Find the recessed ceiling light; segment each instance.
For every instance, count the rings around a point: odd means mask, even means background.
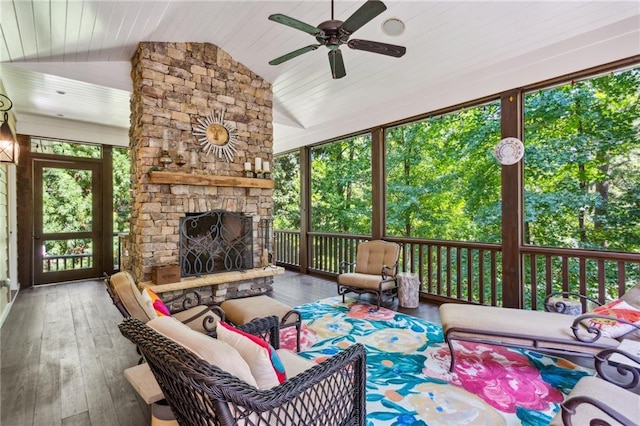
[[[384,33],[390,36],[398,36],[402,34],[405,30],[405,26],[404,22],[397,18],[390,18],[384,21],[382,25],[382,29]]]
[[[66,92],[62,90],[58,90],[55,92],[61,95],[65,95],[66,93]]]

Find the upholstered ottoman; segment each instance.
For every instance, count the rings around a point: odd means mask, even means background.
[[[220,306],[223,310],[227,320],[237,325],[241,325],[249,322],[254,319],[274,315],[278,316],[280,323],[280,328],[296,327],[296,350],[300,352],[301,314],[289,306],[270,297],[262,295],[243,298],[233,299],[222,302]]]

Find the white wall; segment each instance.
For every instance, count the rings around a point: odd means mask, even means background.
[[[0,326],[1,326],[9,312],[12,300],[11,295],[11,290],[17,290],[18,286],[17,277],[17,244],[16,237],[17,233],[15,220],[17,216],[15,211],[16,165],[1,164],[0,167],[0,284]],[[8,281],[11,283],[10,287],[5,285]]]

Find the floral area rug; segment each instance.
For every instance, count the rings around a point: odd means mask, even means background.
[[[466,342],[456,343],[456,368],[454,373],[449,373],[450,354],[440,325],[382,308],[376,312],[371,305],[357,303],[351,298],[342,303],[342,297],[333,297],[296,307],[302,313],[303,323],[301,346],[301,356],[320,362],[354,343],[361,343],[367,348],[367,422],[369,426],[431,425],[547,425],[559,409],[559,405],[581,377],[594,374],[591,370],[576,365],[560,358],[543,355],[532,351]],[[281,331],[281,346],[290,349],[295,349],[295,329],[291,327]]]

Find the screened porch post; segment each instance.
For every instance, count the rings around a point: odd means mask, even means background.
[[[311,254],[310,247],[310,240],[307,233],[311,231],[311,148],[308,146],[300,148],[300,186],[301,190],[300,199],[301,206],[300,225],[300,273],[307,273]]]
[[[385,204],[385,143],[384,130],[381,126],[372,130],[372,163],[371,167],[372,175],[372,227],[371,231],[373,240],[381,239],[385,234],[386,215]]]
[[[522,236],[523,212],[523,169],[524,159],[515,164],[501,167],[502,229],[502,262],[503,270],[502,279],[503,293],[503,307],[518,308],[523,308],[522,259],[520,248],[523,240]],[[516,137],[522,139],[522,127],[523,117],[521,92],[515,90],[501,95],[501,128],[502,138],[509,137]]]

